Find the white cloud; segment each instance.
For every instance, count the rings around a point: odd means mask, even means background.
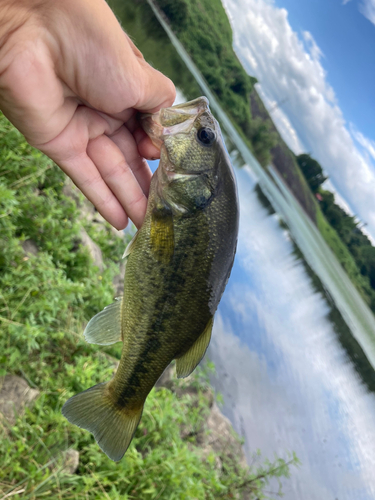
[[[363,0],[359,7],[360,12],[371,22],[375,25],[375,0]]]
[[[370,156],[374,161],[375,159],[375,141],[370,139],[366,137],[352,124],[350,126],[350,130],[353,137],[357,142],[363,148],[364,152]]]
[[[340,108],[334,91],[327,81],[327,75],[321,61],[324,56],[315,41],[311,33],[305,32],[300,36],[292,30],[288,20],[288,11],[283,8],[277,8],[272,0],[224,0],[224,5],[230,15],[230,19],[234,27],[234,48],[248,72],[257,77],[260,83],[262,98],[272,111],[272,118],[290,147],[298,154],[302,148],[313,155],[321,164],[330,177],[332,184],[361,219],[368,223],[368,229],[375,237],[375,168],[371,161],[372,155],[371,145],[374,141],[354,133],[347,124]],[[283,102],[282,106],[275,106],[278,102]]]
[[[297,154],[304,153],[305,149],[289,119],[282,109],[282,105],[289,99],[286,97],[280,101],[272,100],[264,93],[262,86],[257,84],[257,91],[269,112],[274,122],[276,122],[278,130],[291,149]]]
[[[359,10],[369,21],[375,25],[375,0],[362,0],[362,1],[359,5]],[[342,4],[345,5],[352,0],[343,0]]]
[[[305,41],[307,45],[308,51],[311,55],[314,61],[319,61],[321,57],[323,54],[318,46],[315,41],[311,33],[305,30],[302,34]]]

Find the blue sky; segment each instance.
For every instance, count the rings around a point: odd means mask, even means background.
[[[367,229],[375,239],[375,6],[375,0],[222,0],[234,32],[234,48],[248,73],[257,77],[259,82],[257,89],[269,110],[276,125],[291,149],[296,153],[308,152],[319,161],[330,177],[327,187],[337,192],[337,200],[360,219],[368,224]]]
[[[355,124],[362,133],[375,139],[375,25],[358,11],[359,1],[353,0],[344,4],[338,0],[310,0],[306,1],[288,0],[277,0],[276,5],[287,9],[290,23],[294,30],[301,33],[306,30],[312,33],[317,44],[323,53],[322,62],[327,71],[327,78],[334,89],[340,106],[346,119]]]

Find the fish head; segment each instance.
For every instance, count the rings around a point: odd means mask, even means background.
[[[171,206],[183,213],[193,212],[197,209],[205,207],[213,197],[219,185],[221,169],[224,160],[228,163],[219,125],[209,110],[208,101],[204,96],[189,102],[168,108],[161,109],[158,113],[142,117],[142,126],[153,142],[161,151],[161,159],[157,174],[159,196]]]

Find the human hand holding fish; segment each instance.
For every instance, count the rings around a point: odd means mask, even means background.
[[[200,362],[210,341],[214,316],[231,271],[237,242],[238,208],[235,180],[218,124],[210,112],[207,101],[204,97],[171,108],[175,93],[172,83],[146,63],[140,53],[123,31],[104,0],[0,0],[0,108],[30,143],[48,155],[67,173],[107,220],[119,229],[125,227],[129,216],[139,229],[125,252],[124,294],[88,322],[84,335],[89,343],[107,345],[122,341],[122,355],[118,369],[112,380],[104,382],[70,398],[61,410],[70,422],[91,431],[102,450],[113,460],[120,460],[130,444],[140,420],[147,396],[166,367],[175,359],[178,378],[188,376]],[[161,162],[153,177],[143,157],[158,156],[160,151]],[[136,116],[137,110],[145,113],[140,126]]]
[[[148,191],[152,174],[144,158],[158,157],[159,152],[139,126],[135,116],[137,111],[150,112],[172,105],[175,95],[174,86],[170,80],[146,63],[142,55],[122,29],[105,0],[0,0],[0,108],[8,118],[25,136],[29,143],[44,152],[65,171],[104,217],[118,229],[124,229],[130,217],[137,227],[141,226],[146,210]]]

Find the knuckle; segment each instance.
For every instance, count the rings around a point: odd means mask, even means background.
[[[137,156],[137,157],[132,159],[128,161],[128,164],[133,173],[135,174],[145,167],[145,165],[146,161],[141,156]]]
[[[127,174],[129,170],[129,166],[127,164],[125,160],[119,160],[121,161],[117,163],[112,166],[108,171],[108,172],[102,174],[103,179],[107,182],[107,181],[110,182],[114,180],[117,182],[118,178],[122,177]]]
[[[129,200],[127,208],[129,210],[135,209],[134,208],[141,204],[142,205],[144,204],[146,200],[145,196],[142,191],[141,193]]]
[[[102,177],[98,174],[86,178],[81,181],[81,188],[83,189],[92,188],[96,185],[101,183],[103,181]]]

